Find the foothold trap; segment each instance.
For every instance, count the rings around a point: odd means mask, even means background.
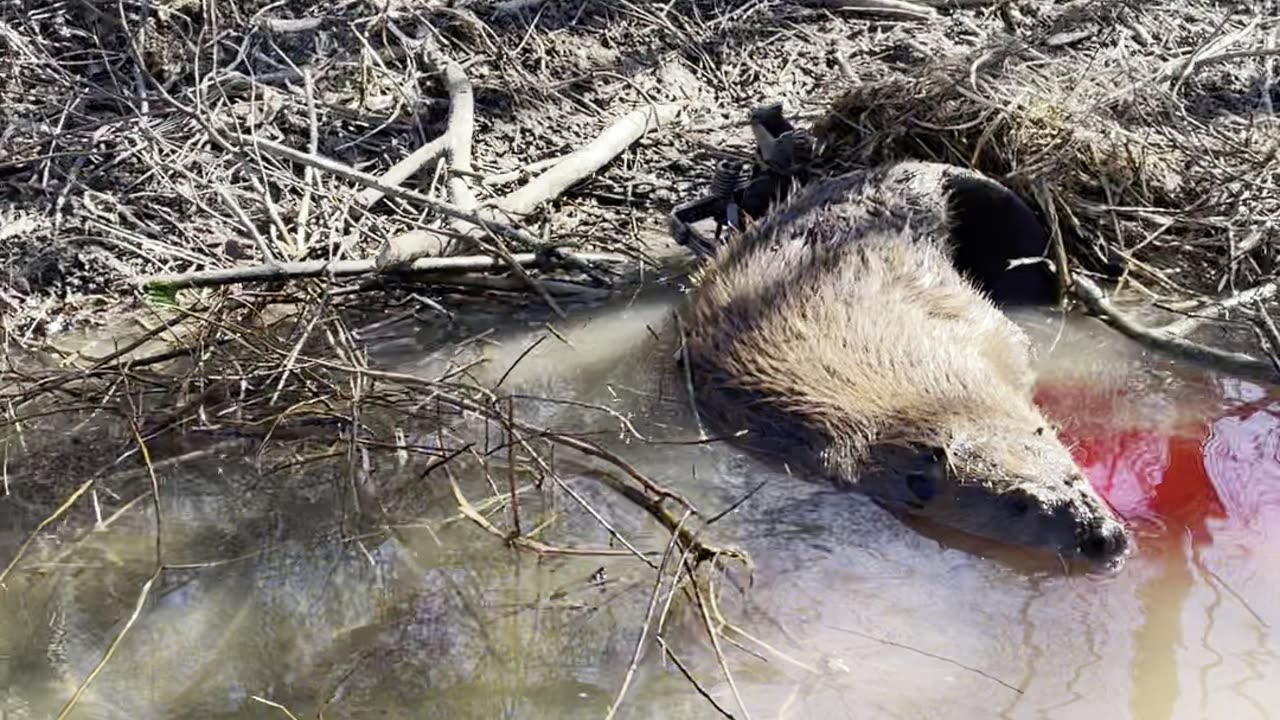
[[[726,226],[733,232],[741,229],[744,218],[760,218],[794,187],[807,181],[813,148],[812,136],[809,131],[795,127],[784,117],[781,103],[754,108],[750,115],[750,126],[756,142],[755,157],[751,163],[733,159],[718,160],[709,192],[702,197],[679,205],[671,212],[670,221],[676,241],[699,255],[710,254]],[[706,220],[713,220],[715,224],[714,236],[710,240],[692,226]]]

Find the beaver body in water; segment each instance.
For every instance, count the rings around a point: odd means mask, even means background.
[[[719,433],[739,433],[735,443],[782,460],[792,469],[852,486],[891,509],[1012,545],[1041,548],[1097,566],[1118,566],[1128,547],[1128,535],[1090,485],[1032,399],[1034,379],[1029,339],[957,263],[967,250],[952,246],[957,237],[981,238],[982,218],[969,217],[964,228],[937,180],[952,173],[929,163],[902,163],[810,183],[759,221],[715,248],[695,277],[696,287],[685,311],[687,354],[700,410]]]

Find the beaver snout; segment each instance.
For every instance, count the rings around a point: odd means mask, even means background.
[[[1077,547],[1078,554],[1088,561],[1099,564],[1108,564],[1119,560],[1128,549],[1129,541],[1126,530],[1117,522],[1108,518],[1095,518],[1089,525],[1081,537]]]

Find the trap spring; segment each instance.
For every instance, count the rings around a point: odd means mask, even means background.
[[[756,147],[754,162],[749,164],[738,160],[724,159],[718,161],[709,192],[702,197],[679,205],[671,213],[670,222],[676,241],[700,255],[710,254],[726,226],[733,231],[740,230],[744,218],[760,218],[795,186],[807,181],[813,146],[812,135],[807,131],[793,126],[784,116],[781,103],[754,108],[749,116]],[[714,237],[710,241],[691,226],[695,223],[712,218],[716,226]]]

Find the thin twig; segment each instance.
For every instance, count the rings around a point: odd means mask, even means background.
[[[63,515],[87,492],[94,486],[95,481],[91,478],[83,483],[49,516],[39,523],[18,548],[13,557],[3,571],[0,571],[0,588],[3,587],[6,579],[34,541],[46,528],[55,522]]]
[[[315,168],[308,166],[303,170],[303,196],[299,204],[294,237],[296,244],[294,258],[300,260],[308,254],[308,224],[316,181]],[[319,151],[318,118],[316,107],[313,75],[309,69],[304,69],[302,74],[308,115],[308,152],[312,155],[317,155]]]
[[[1237,307],[1273,298],[1280,289],[1280,281],[1272,280],[1270,281],[1192,310],[1188,311],[1187,316],[1156,329],[1158,331],[1176,337],[1186,336],[1204,323],[1220,317],[1228,311]]]
[[[1258,327],[1265,340],[1264,345],[1270,361],[1280,375],[1280,332],[1270,314],[1260,301],[1254,301],[1254,307],[1258,320]]]
[[[236,201],[222,186],[216,186],[215,191],[224,204],[233,214],[240,223],[242,227],[254,242],[262,256],[264,262],[270,265],[276,264],[276,257],[265,238],[261,234]]]
[[[732,674],[730,670],[720,642],[720,634],[713,625],[712,619],[707,603],[704,599],[701,588],[694,584],[694,596],[718,662],[732,693],[743,713],[744,717],[750,720],[750,715]]]
[[[679,539],[681,529],[690,515],[687,510],[676,526],[676,531],[672,533],[659,565],[642,626],[635,645],[632,658],[615,699],[606,713],[605,720],[612,720],[623,700],[639,665],[640,658],[654,618],[654,613],[665,577],[666,568]],[[674,580],[672,591],[674,593]]]
[[[582,556],[632,556],[633,551],[610,548],[588,548],[552,546],[524,535],[503,533],[476,510],[462,492],[456,480],[446,469],[452,491],[461,514],[487,532],[517,547],[532,551],[541,555]]]
[[[451,204],[437,200],[421,193],[391,185],[372,175],[320,155],[297,150],[263,137],[232,134],[230,138],[242,147],[257,149],[268,154],[344,178],[368,188],[376,188],[385,195],[415,203],[442,215],[482,227],[504,238],[529,247],[535,247],[541,244],[538,239],[524,231],[498,221],[459,209]]]
[[[144,583],[138,594],[132,614],[113,639],[103,656],[66,702],[56,718],[62,720],[68,717],[90,685],[107,665],[133,626],[140,617],[155,581],[159,579],[165,569],[163,558],[162,518],[157,480],[152,467],[148,450],[136,423],[130,419],[131,431],[139,447],[143,461],[148,469],[152,490],[153,510],[155,514],[155,560],[153,572]]]
[[[949,664],[987,679],[1019,695],[1023,695],[1025,691],[978,668],[972,667],[946,657],[901,643],[873,636],[863,632],[847,628],[835,626],[827,626],[831,629],[844,633],[854,635],[885,645],[902,649]]]
[[[687,667],[669,647],[663,637],[659,636],[656,639],[666,656],[671,659],[683,676],[694,686],[695,690],[715,708],[722,716],[731,720],[735,717],[732,713],[721,705],[694,677]]]

